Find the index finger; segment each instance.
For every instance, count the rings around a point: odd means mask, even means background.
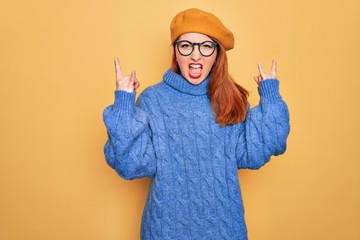
[[[264,79],[264,72],[262,66],[260,62],[257,63],[260,74]]]
[[[274,76],[276,76],[277,72],[277,63],[275,59],[273,59],[272,63],[271,74]]]
[[[122,78],[122,73],[121,66],[120,66],[118,57],[115,57],[114,60],[115,69],[116,73],[116,78],[118,79]]]

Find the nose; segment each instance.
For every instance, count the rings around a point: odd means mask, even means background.
[[[194,46],[194,49],[192,53],[191,54],[191,58],[193,61],[197,61],[200,60],[201,56],[201,54],[199,50],[199,46]]]

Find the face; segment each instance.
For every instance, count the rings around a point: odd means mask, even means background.
[[[199,50],[199,46],[195,45],[193,50],[191,54],[187,56],[181,55],[176,45],[175,49],[176,59],[182,75],[186,79],[191,83],[196,85],[201,83],[209,74],[216,59],[217,53],[217,48],[216,46],[213,54],[206,57],[201,54]],[[213,40],[206,35],[198,33],[185,33],[179,37],[178,41],[186,40],[192,43],[202,43],[206,41],[210,41],[213,42]],[[205,50],[201,52],[210,51],[208,50],[211,46],[207,45],[200,47]],[[185,42],[186,45],[182,45],[184,49],[190,46]]]

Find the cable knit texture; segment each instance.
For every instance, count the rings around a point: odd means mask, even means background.
[[[279,155],[286,150],[286,141],[289,131],[289,116],[287,106],[279,94],[279,82],[275,78],[262,81],[259,89],[260,104],[248,111],[245,121],[234,125],[221,127],[216,123],[207,94],[208,78],[198,85],[192,85],[181,76],[169,70],[164,74],[163,81],[143,91],[135,105],[135,93],[115,91],[115,103],[104,110],[104,121],[107,128],[109,137],[104,150],[107,162],[124,179],[147,177],[151,178],[148,195],[143,214],[141,229],[141,240],[183,240],[196,239],[217,240],[221,239],[242,240],[247,239],[247,231],[244,219],[244,212],[238,177],[238,168],[257,169],[267,163],[272,155]]]

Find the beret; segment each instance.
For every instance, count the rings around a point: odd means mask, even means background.
[[[232,49],[234,46],[234,37],[231,31],[229,31],[217,17],[211,13],[207,12],[195,8],[191,8],[184,11],[178,13],[173,19],[170,25],[171,35],[171,40],[173,44],[182,34],[192,32],[201,33],[213,38],[219,42],[223,46],[226,51]]]

